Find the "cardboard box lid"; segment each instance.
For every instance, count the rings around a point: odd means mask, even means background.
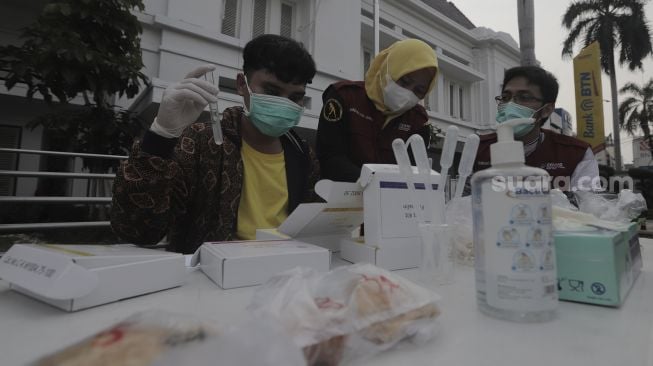
[[[294,238],[308,237],[312,236],[342,234],[349,234],[363,222],[363,210],[362,187],[357,183],[334,182],[330,180],[320,180],[315,186],[315,192],[327,202],[325,203],[316,203],[300,204],[279,227],[280,232]]]
[[[268,256],[308,253],[315,252],[328,252],[328,250],[311,244],[293,240],[256,240],[252,241],[220,242],[208,242],[201,245],[210,252],[222,258],[229,259]]]
[[[78,298],[88,294],[97,287],[99,281],[97,273],[91,269],[120,264],[140,262],[148,260],[171,256],[182,256],[179,254],[135,247],[131,245],[61,245],[39,244],[16,244],[11,247],[0,260],[0,278],[44,297],[52,299],[63,300]]]
[[[398,166],[393,164],[364,164],[361,171],[361,175],[359,181],[360,185],[365,188],[375,179],[382,180],[390,178],[394,179],[389,183],[395,183],[403,185],[404,190],[407,186],[401,174]],[[420,182],[421,178],[418,171],[417,167],[411,166],[414,176],[415,184],[417,189],[424,189],[424,182]],[[432,189],[437,189],[440,178],[440,174],[432,169],[431,172]]]

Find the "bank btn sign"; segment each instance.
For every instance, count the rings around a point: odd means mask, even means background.
[[[576,99],[576,115],[578,130],[577,138],[587,142],[591,145],[595,153],[605,148],[603,103],[600,58],[600,50],[598,42],[594,42],[585,48],[573,59]]]

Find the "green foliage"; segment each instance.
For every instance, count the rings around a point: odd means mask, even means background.
[[[142,0],[54,0],[47,4],[34,24],[24,29],[21,38],[25,40],[21,47],[11,46],[0,47],[0,69],[10,70],[5,85],[9,90],[17,83],[24,83],[28,86],[27,97],[31,98],[35,92],[41,93],[47,102],[51,103],[53,94],[60,102],[67,102],[79,94],[87,92],[92,93],[95,104],[102,106],[106,103],[106,97],[115,94],[133,97],[138,93],[140,81],[147,83],[147,77],[140,71],[143,66],[141,58],[140,39],[141,27],[136,17],[130,13],[130,9],[144,10]]]
[[[75,109],[48,114],[38,117],[26,126],[32,128],[42,125],[52,144],[66,147],[70,151],[97,154],[128,155],[133,140],[141,134],[147,127],[145,122],[137,118],[132,112],[124,110],[114,110],[95,106],[82,109]],[[91,172],[103,172],[118,165],[118,160],[94,159],[83,159],[84,168],[89,168]]]
[[[629,70],[642,69],[642,60],[653,53],[649,26],[644,11],[644,0],[579,0],[571,3],[563,16],[562,25],[569,30],[569,34],[563,45],[562,56],[571,56],[574,51],[574,46],[577,42],[587,46],[595,41],[599,41],[601,52],[601,65],[605,72],[610,75],[614,72],[614,51],[619,49],[619,63],[628,65]]]
[[[651,147],[653,150],[653,137],[651,134],[651,128],[653,125],[653,78],[641,87],[634,83],[628,83],[621,88],[619,92],[622,94],[630,94],[627,98],[620,103],[619,110],[619,121],[622,129],[626,131],[632,136],[640,129],[643,133],[644,137],[648,139]]]
[[[125,95],[130,98],[137,95],[142,84],[149,84],[147,77],[140,71],[143,67],[140,45],[140,35],[142,29],[138,20],[130,11],[134,9],[144,10],[142,0],[53,0],[46,5],[34,23],[23,30],[21,37],[24,41],[21,46],[0,46],[0,68],[9,71],[5,85],[9,90],[19,83],[27,84],[27,96],[30,100],[36,92],[40,93],[48,104],[55,104],[54,97],[62,104],[68,104],[71,99],[81,94],[86,102],[85,108],[60,107],[54,108],[55,112],[41,116],[30,122],[29,127],[43,126],[45,135],[51,148],[86,153],[109,154],[126,154],[132,142],[146,127],[129,112],[116,108],[109,103],[112,97]],[[84,159],[84,165],[95,172],[106,171],[115,161]]]

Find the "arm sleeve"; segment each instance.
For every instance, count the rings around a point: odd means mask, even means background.
[[[354,182],[360,177],[360,167],[355,164],[349,157],[349,145],[350,141],[349,120],[345,105],[341,97],[332,88],[328,88],[325,92],[323,97],[324,103],[320,115],[316,138],[316,147],[317,157],[320,163],[322,177],[336,181]]]
[[[588,147],[583,158],[578,164],[572,174],[571,181],[571,187],[581,191],[599,191],[603,190],[600,184],[598,163],[590,147],[589,149]]]
[[[193,152],[185,152],[181,149],[174,150],[173,142],[158,139],[170,140],[156,135],[147,137],[147,132],[142,142],[135,142],[129,158],[121,163],[114,180],[112,206],[110,215],[112,228],[121,239],[139,245],[153,245],[159,242],[167,233],[177,218],[187,210],[186,205],[191,195],[192,177],[196,176],[192,170],[195,168]],[[191,138],[183,135],[180,140]]]

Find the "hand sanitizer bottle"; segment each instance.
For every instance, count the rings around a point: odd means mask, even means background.
[[[498,142],[490,146],[492,168],[478,172],[471,178],[477,303],[481,312],[498,318],[523,322],[539,322],[553,319],[558,304],[555,255],[553,244],[550,191],[550,177],[545,170],[525,165],[523,142],[513,140],[513,126],[535,122],[531,117],[511,120],[500,124],[497,130]]]

